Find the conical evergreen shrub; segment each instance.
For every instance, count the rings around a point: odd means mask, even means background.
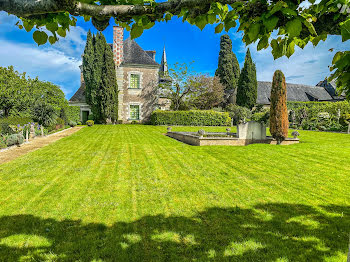
[[[273,137],[277,140],[277,144],[279,144],[288,137],[288,128],[289,124],[288,120],[287,99],[287,90],[286,86],[285,77],[281,70],[277,70],[274,74],[273,79],[270,98],[271,102],[270,109],[270,132]]]

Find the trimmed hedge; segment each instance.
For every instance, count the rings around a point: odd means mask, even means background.
[[[78,106],[68,106],[65,110],[66,112],[67,122],[74,122],[76,123],[80,121],[80,107]]]
[[[167,111],[157,110],[152,113],[150,121],[152,125],[182,125],[187,126],[185,125],[192,126],[227,126],[231,125],[231,119],[228,112],[218,112],[210,110],[208,111],[190,110],[192,111]]]
[[[348,128],[342,120],[343,116],[350,113],[350,102],[346,101],[340,102],[288,102],[287,105],[289,112],[289,121],[292,128],[299,128],[309,130],[338,131],[344,130]]]
[[[34,121],[30,118],[26,117],[9,117],[7,118],[0,118],[0,134],[12,134],[14,133],[12,129],[8,126],[13,125],[20,125],[22,126],[29,123],[33,122]]]

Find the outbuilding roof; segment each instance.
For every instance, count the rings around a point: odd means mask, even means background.
[[[295,84],[287,83],[287,101],[298,101],[302,102],[315,101],[329,101],[333,99],[331,95],[328,93],[324,87],[316,86],[311,86],[299,84]],[[270,104],[270,98],[272,82],[258,81],[258,93],[257,104]]]

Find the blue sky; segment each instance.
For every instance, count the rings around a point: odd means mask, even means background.
[[[66,38],[61,38],[59,42],[53,45],[48,44],[38,47],[32,38],[32,32],[28,33],[24,30],[18,29],[15,25],[17,18],[13,16],[8,16],[5,12],[0,12],[0,66],[7,66],[12,65],[20,72],[25,72],[32,77],[38,76],[41,80],[50,81],[60,86],[69,99],[79,87],[80,81],[80,73],[81,55],[84,49],[86,34],[89,29],[95,32],[91,22],[86,23],[79,19],[76,27],[71,29]],[[163,46],[166,46],[168,61],[171,64],[178,62],[182,63],[194,61],[193,69],[198,72],[214,74],[217,67],[220,39],[221,34],[214,34],[215,25],[207,25],[203,31],[177,18],[167,23],[158,23],[151,29],[144,31],[143,35],[135,40],[146,50],[156,50],[156,60],[160,63]],[[253,59],[257,66],[257,79],[263,81],[271,81],[274,71],[278,69],[282,70],[286,76],[288,82],[313,85],[329,75],[329,66],[336,51],[350,49],[350,41],[342,43],[340,38],[332,36],[315,48],[311,45],[306,46],[303,51],[297,48],[295,53],[289,60],[285,57],[274,60],[269,49],[257,52],[255,43],[250,46]],[[228,32],[233,42],[233,49],[241,65],[243,65],[246,48],[242,41],[241,33],[236,33],[236,29],[232,29]],[[108,42],[112,44],[112,24],[103,32]],[[333,52],[327,51],[333,47]],[[125,37],[130,36],[127,31]]]

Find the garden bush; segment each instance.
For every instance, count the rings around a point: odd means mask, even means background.
[[[69,124],[70,127],[74,127],[78,124],[74,121],[70,121]]]
[[[157,110],[152,113],[150,121],[152,125],[170,125],[207,126],[226,126],[230,125],[231,119],[227,112],[218,112],[210,110],[206,111],[193,110],[189,111],[165,111]]]
[[[93,120],[90,120],[86,121],[87,126],[91,126],[90,127],[94,125],[94,121]]]
[[[233,124],[239,124],[240,122],[244,122],[249,121],[252,116],[252,114],[250,110],[248,108],[239,106],[234,104],[230,104],[226,107],[226,111],[229,112],[229,115],[233,121]]]
[[[24,138],[22,134],[12,134],[7,137],[6,142],[7,146],[18,145],[22,144],[24,142]]]
[[[89,114],[88,119],[89,120],[94,120],[94,115],[93,114]]]
[[[265,110],[262,112],[257,112],[252,115],[251,120],[254,121],[262,123],[268,124],[269,120],[270,114],[269,110]]]
[[[26,117],[10,117],[6,118],[0,118],[0,134],[12,134],[16,133],[10,128],[10,125],[20,125],[22,126],[31,122],[33,122],[34,121],[30,118]]]
[[[78,106],[69,106],[65,108],[65,113],[67,118],[67,122],[70,123],[70,122],[74,122],[76,123],[80,121],[80,107]]]
[[[290,111],[289,114],[289,120],[291,128],[300,128],[308,130],[337,131],[343,131],[347,129],[347,124],[343,120],[342,116],[350,113],[350,103],[346,101],[340,102],[288,102],[287,106]]]
[[[6,140],[8,138],[5,136],[0,135],[0,149],[6,148],[7,146]]]

